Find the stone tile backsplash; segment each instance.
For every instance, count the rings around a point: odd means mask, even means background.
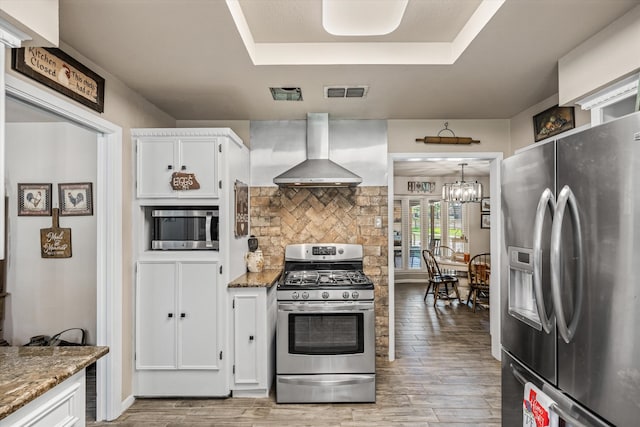
[[[300,188],[254,187],[250,188],[250,233],[256,236],[264,256],[266,269],[282,269],[284,264],[284,249],[287,244],[316,242],[323,243],[351,243],[364,245],[364,272],[373,280],[375,288],[376,320],[376,354],[385,357],[388,353],[388,245],[387,238],[388,232],[387,187],[359,187],[351,188]],[[382,217],[382,228],[375,228],[375,217]]]

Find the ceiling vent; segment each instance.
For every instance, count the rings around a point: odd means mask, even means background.
[[[298,87],[269,87],[272,96],[274,101],[303,101],[301,89]]]
[[[324,94],[325,98],[362,98],[366,96],[368,91],[369,87],[365,85],[360,85],[356,86],[324,86]]]

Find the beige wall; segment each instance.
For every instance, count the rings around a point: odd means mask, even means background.
[[[218,128],[230,128],[241,138],[244,144],[250,148],[250,120],[178,120],[176,123],[176,127],[183,128],[201,128],[205,127]]]
[[[388,149],[389,153],[436,152],[442,153],[469,152],[507,152],[509,147],[509,120],[440,120],[388,120]],[[448,126],[458,137],[472,137],[481,143],[468,145],[462,144],[425,144],[421,142],[416,142],[415,139],[427,136],[436,136],[444,127],[444,122],[448,122]],[[451,136],[450,132],[443,132],[441,136]]]
[[[59,20],[58,16],[59,8],[59,4],[58,0],[0,0],[0,17],[14,26],[19,30],[31,36],[33,40],[25,42],[24,45],[29,45],[45,47],[54,47],[58,46],[59,40]]]
[[[122,162],[123,178],[122,222],[123,230],[123,246],[122,311],[123,315],[122,324],[123,342],[122,369],[123,373],[122,398],[128,398],[132,393],[133,357],[133,303],[134,269],[132,241],[132,202],[134,195],[135,169],[130,129],[141,127],[175,127],[175,119],[159,109],[134,92],[114,76],[85,58],[72,48],[62,43],[61,48],[68,54],[100,75],[105,78],[105,110],[102,115],[68,98],[58,94],[52,90],[10,69],[10,50],[7,51],[6,73],[29,82],[74,104],[123,128],[123,157]]]
[[[640,5],[639,5],[595,35],[584,42],[559,60],[559,101],[561,105],[568,105],[631,74],[640,68],[640,55],[638,55],[638,46],[640,46]]]

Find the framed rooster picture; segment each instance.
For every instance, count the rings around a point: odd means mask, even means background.
[[[44,184],[18,183],[18,216],[51,216],[52,214],[51,200],[52,184]]]
[[[60,213],[61,216],[72,216],[93,215],[93,206],[92,183],[62,183],[58,185],[58,193]]]

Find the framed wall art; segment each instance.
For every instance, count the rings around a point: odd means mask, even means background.
[[[483,197],[480,204],[481,212],[485,213],[486,212],[490,212],[490,198],[488,197]]]
[[[488,213],[482,213],[481,215],[481,219],[480,228],[483,229],[490,229],[490,214]]]
[[[18,186],[18,216],[51,216],[52,212],[51,207],[51,200],[52,184],[48,183],[41,184],[19,183]]]
[[[561,133],[574,128],[575,126],[574,107],[560,107],[556,105],[538,114],[533,117],[534,135],[535,142],[537,142],[544,139]]]
[[[74,216],[93,215],[93,206],[92,183],[64,183],[62,184],[58,184],[58,193],[60,213],[61,216]]]

